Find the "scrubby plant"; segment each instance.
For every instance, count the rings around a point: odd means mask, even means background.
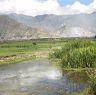
[[[65,55],[61,60],[63,60],[61,62],[63,66],[64,67],[68,67],[75,68],[82,67],[83,68],[87,67],[91,68],[89,67],[93,68],[96,67],[96,48],[92,47],[87,47],[89,48],[84,48],[74,49],[72,52],[72,50]]]
[[[57,58],[61,60],[61,63],[62,67],[79,68],[78,67],[86,68],[84,67],[92,67],[90,68],[96,67],[96,42],[92,40],[86,39],[88,40],[78,40],[80,39],[76,40],[66,42],[66,43],[62,49],[56,50],[51,54],[51,58]]]
[[[33,45],[36,45],[36,42],[33,42]]]
[[[62,57],[61,53],[62,54],[61,52],[63,51],[59,49],[55,49],[54,52],[49,54],[49,58],[61,58]]]

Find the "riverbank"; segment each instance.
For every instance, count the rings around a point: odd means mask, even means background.
[[[28,40],[30,41],[24,40],[26,41],[14,41],[0,42],[0,65],[5,64],[12,64],[20,62],[34,59],[43,58],[47,58],[49,57],[49,53],[53,51],[55,49],[59,47],[60,47],[64,46],[65,42],[65,39],[64,41],[62,40],[56,40],[58,41],[52,40],[53,41],[49,40]]]
[[[80,40],[68,41],[63,48],[55,50],[54,52],[50,54],[50,59],[54,61],[53,62],[61,67],[63,71],[64,70],[66,73],[67,71],[67,76],[68,74],[70,79],[73,78],[78,82],[82,77],[86,80],[87,77],[89,81],[89,86],[88,90],[89,88],[88,93],[87,91],[83,91],[87,93],[87,94],[81,93],[83,92],[79,93],[72,93],[72,95],[96,95],[96,41],[94,38],[93,40],[85,39],[86,40],[78,39]],[[80,77],[76,77],[78,75],[80,75]],[[75,75],[75,78],[73,76]],[[83,76],[81,75],[84,74]],[[70,93],[69,95],[71,95]]]
[[[45,40],[47,39],[42,40],[44,39],[40,40],[39,39],[37,40],[31,40],[15,41],[10,41],[0,42],[0,65],[3,64],[12,64],[17,63],[23,61],[41,58],[49,58],[49,54],[51,54],[55,50],[57,51],[63,47],[66,47],[64,46],[68,43],[73,43],[71,42],[77,40],[79,42],[80,40],[84,41],[82,40],[95,41],[96,43],[95,39],[91,38],[90,39],[88,38],[73,38],[67,39],[67,38],[65,39],[54,39],[50,40],[50,39]]]
[[[44,58],[48,58],[49,51],[48,53],[47,49],[46,51],[40,51],[36,52],[38,51],[33,51],[30,53],[18,54],[14,55],[10,55],[4,56],[6,55],[2,56],[1,55],[0,61],[0,65],[5,64],[13,64],[24,61],[36,59]]]

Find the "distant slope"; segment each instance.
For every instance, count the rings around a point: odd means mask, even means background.
[[[96,14],[95,12],[91,14],[86,14],[70,15],[59,16],[55,15],[39,15],[34,17],[28,16],[23,15],[11,14],[8,16],[16,20],[21,23],[25,24],[29,26],[37,28],[41,28],[45,29],[48,33],[52,33],[52,34],[61,36],[66,37],[88,37],[96,35]]]
[[[60,27],[60,28],[57,33],[58,35],[62,35],[64,37],[91,37],[95,36],[95,34],[89,30],[82,27],[76,26],[77,27],[69,26],[64,26]]]
[[[49,37],[51,36],[42,29],[40,27],[39,29],[37,28],[33,28],[26,25],[20,23],[15,20],[14,20],[10,18],[6,15],[0,15],[0,40],[15,40],[28,39],[41,38],[45,37],[44,38]]]

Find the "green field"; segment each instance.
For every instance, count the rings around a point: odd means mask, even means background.
[[[94,65],[91,66],[95,67],[94,66],[96,62],[96,39],[89,38],[91,39],[85,38],[75,38],[71,39],[72,38],[68,39],[54,39],[50,40],[52,39],[31,40],[15,41],[10,41],[0,42],[0,64],[9,64],[16,63],[22,61],[29,60],[35,58],[41,58],[46,57],[47,59],[50,52],[50,57],[55,59],[59,59],[60,61],[60,63],[65,64],[62,66],[67,66],[71,67],[71,64],[68,63],[72,63],[73,65],[72,64],[73,68],[75,66],[76,68],[81,66],[82,68],[83,66],[85,61],[89,61],[87,63],[93,62]],[[80,60],[80,55],[82,55],[83,60]],[[88,55],[87,57],[85,56]],[[90,65],[89,63],[88,66]],[[89,53],[91,54],[88,54]]]
[[[54,41],[48,40],[44,39],[46,40],[30,40],[26,41],[28,40],[20,41],[12,41],[0,42],[0,64],[11,64],[16,63],[21,61],[30,60],[34,58],[39,58],[48,57],[49,52],[53,50],[55,48],[59,46],[64,46],[65,42],[65,40],[61,41],[57,41],[53,40]]]

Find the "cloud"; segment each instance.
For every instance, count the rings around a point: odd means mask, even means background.
[[[71,11],[73,14],[75,13],[79,14],[77,13],[91,13],[95,11],[96,11],[96,0],[94,0],[91,4],[87,5],[81,4],[80,2],[76,2],[72,5],[70,5],[68,6]]]
[[[78,0],[73,4],[72,5],[60,6],[60,3],[59,5],[58,0],[0,0],[0,13],[14,13],[28,15],[34,16],[38,15],[47,14],[55,14],[60,15],[71,14],[86,13],[90,13],[95,11],[96,9],[96,0],[90,4],[88,5],[81,4]]]

